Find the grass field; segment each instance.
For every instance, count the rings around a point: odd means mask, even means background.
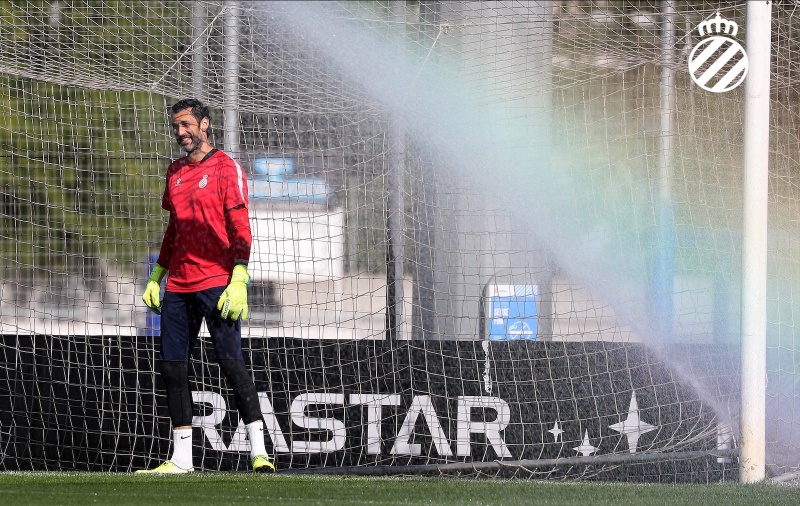
[[[200,473],[189,476],[135,476],[131,474],[26,472],[0,474],[0,505],[85,505],[89,504],[138,505],[224,505],[228,504],[295,505],[511,505],[536,504],[597,506],[608,505],[800,505],[800,487],[794,486],[761,484],[748,486],[735,484],[701,485],[656,485],[574,482],[552,482],[509,480],[476,480],[408,477],[376,478],[303,475],[262,475],[223,473]]]

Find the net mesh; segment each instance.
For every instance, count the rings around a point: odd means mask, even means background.
[[[248,171],[253,235],[249,320],[243,328],[246,360],[261,394],[268,447],[282,469],[425,472],[709,482],[736,476],[742,201],[743,88],[712,94],[693,82],[687,59],[703,40],[696,27],[718,13],[740,27],[726,38],[744,44],[744,6],[701,2],[449,2],[419,1],[369,3],[45,1],[0,4],[0,237],[0,353],[0,397],[9,408],[0,413],[0,468],[130,470],[152,465],[169,454],[170,430],[158,369],[158,320],[139,299],[167,222],[159,207],[167,164],[182,155],[171,134],[169,108],[179,97],[196,96],[212,107],[212,143],[234,155]],[[799,280],[796,78],[798,19],[794,4],[777,3],[773,9],[768,302],[768,471],[774,475],[798,470],[798,341],[794,328]],[[246,469],[248,443],[205,331],[192,360],[197,464],[204,469]]]

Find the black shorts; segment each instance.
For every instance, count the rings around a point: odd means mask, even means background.
[[[207,327],[213,343],[218,360],[243,359],[241,336],[241,320],[222,319],[221,314],[217,307],[218,300],[226,287],[222,286],[191,293],[166,292],[164,296],[161,315],[161,342],[160,359],[164,361],[188,361],[199,334],[203,318],[205,318]]]

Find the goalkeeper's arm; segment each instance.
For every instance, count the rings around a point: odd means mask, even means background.
[[[145,290],[142,296],[142,299],[147,306],[155,313],[160,315],[161,302],[160,297],[160,285],[161,281],[168,271],[156,262],[153,268],[147,282]]]
[[[221,313],[222,318],[229,318],[236,321],[241,316],[241,320],[246,320],[248,315],[247,294],[247,288],[250,278],[245,265],[237,264],[233,269],[230,281],[228,285],[220,297],[217,306]]]
[[[252,236],[249,223],[248,212],[246,206],[242,205],[228,210],[228,219],[233,232],[232,243],[231,247],[235,263],[229,283],[218,302],[217,307],[221,312],[221,317],[236,320],[241,316],[242,321],[248,317],[247,292],[247,285],[250,281],[250,277],[247,271],[247,264],[249,259]]]
[[[158,260],[154,266],[148,279],[147,284],[141,300],[156,314],[160,314],[161,303],[160,296],[160,284],[162,280],[167,273],[167,267],[171,257],[175,235],[175,223],[174,216],[171,212],[167,228],[165,232]]]

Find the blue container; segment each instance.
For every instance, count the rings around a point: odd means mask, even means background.
[[[279,179],[287,175],[293,174],[295,170],[293,158],[271,157],[256,157],[253,163],[253,171],[256,176],[265,176],[271,179]]]
[[[295,175],[295,162],[294,158],[256,157],[253,163],[253,174],[248,182],[250,198],[255,201],[262,200],[271,200],[292,201],[316,203],[326,203],[331,196],[331,189],[324,179],[312,177]]]
[[[538,332],[538,314],[537,310],[538,294],[538,285],[487,285],[484,297],[484,312],[486,323],[486,334],[489,340],[517,340],[521,339],[536,340]]]

